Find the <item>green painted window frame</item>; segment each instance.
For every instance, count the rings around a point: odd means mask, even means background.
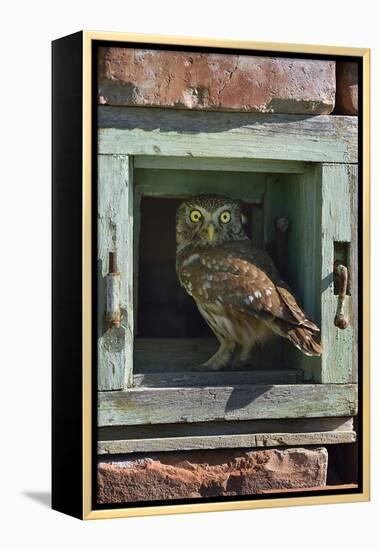
[[[138,228],[138,197],[135,193],[133,181],[134,169],[159,169],[248,171],[275,175],[279,173],[283,179],[294,174],[303,179],[305,196],[302,203],[309,208],[303,210],[304,221],[310,216],[318,216],[321,238],[312,247],[319,247],[324,260],[314,270],[314,265],[303,277],[305,283],[320,291],[319,305],[305,301],[306,309],[319,311],[324,342],[328,350],[321,359],[316,358],[307,377],[316,384],[296,385],[308,392],[312,386],[325,393],[324,385],[329,384],[330,407],[325,406],[323,416],[348,416],[356,414],[357,312],[356,274],[357,248],[356,226],[357,158],[357,130],[354,117],[330,116],[311,117],[307,120],[296,115],[272,115],[263,119],[256,115],[215,113],[169,112],[157,109],[129,108],[103,108],[99,117],[98,168],[99,223],[98,228],[99,256],[98,260],[99,308],[98,322],[99,330],[98,355],[105,368],[99,370],[99,390],[112,390],[110,394],[100,391],[99,410],[107,409],[111,401],[111,416],[121,414],[123,423],[130,423],[141,393],[151,394],[162,390],[133,388],[133,335],[135,296]],[[347,296],[351,325],[346,331],[339,330],[332,324],[337,298],[334,294],[331,273],[333,262],[334,241],[350,243],[351,296]],[[121,282],[121,304],[124,314],[121,343],[113,328],[104,331],[103,317],[104,305],[104,285],[109,247],[116,244],[119,256],[119,270],[126,275]],[[279,407],[275,415],[308,416],[304,410],[287,411]],[[304,255],[312,237],[305,232],[308,224],[304,223]],[[344,405],[337,409],[337,392],[342,392]],[[310,404],[308,413],[310,417],[322,413]],[[132,404],[133,414],[124,416],[126,403]],[[180,405],[172,418],[180,423]],[[109,352],[111,341],[118,341],[114,352]],[[141,420],[151,421],[141,407]],[[195,402],[196,387],[191,397],[185,397]],[[259,387],[247,385],[245,389],[255,389]],[[290,393],[300,391],[289,386]],[[313,138],[315,134],[320,136],[319,142]],[[249,418],[257,418],[251,410]],[[219,396],[225,390],[221,386]]]

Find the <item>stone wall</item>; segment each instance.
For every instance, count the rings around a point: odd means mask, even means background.
[[[296,489],[325,486],[327,476],[328,454],[324,447],[317,448],[297,448],[258,450],[218,450],[156,453],[148,455],[131,455],[100,462],[98,466],[98,503],[116,503],[228,496],[251,495],[285,489]]]
[[[337,98],[338,114],[358,114],[357,92],[358,72],[356,63],[337,62],[328,60],[318,60],[240,55],[233,55],[125,48],[101,47],[99,51],[98,78],[99,85],[98,100],[100,104],[123,106],[146,106],[166,108],[295,114],[329,114],[334,112]]]
[[[340,114],[357,115],[359,110],[358,97],[358,64],[354,62],[341,62],[337,64],[337,72],[336,109]]]

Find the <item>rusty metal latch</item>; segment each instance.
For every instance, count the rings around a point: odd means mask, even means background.
[[[340,279],[338,299],[337,305],[337,309],[334,321],[335,326],[341,329],[345,329],[349,326],[349,322],[344,312],[345,299],[347,291],[348,279],[348,271],[347,267],[342,264],[336,264],[334,269],[335,273]]]
[[[116,252],[109,252],[109,271],[106,277],[106,322],[109,327],[120,327],[121,321],[120,294],[120,274],[117,268],[117,261]]]

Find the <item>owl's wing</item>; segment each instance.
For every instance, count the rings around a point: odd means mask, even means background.
[[[265,272],[245,260],[234,260],[230,267],[227,260],[223,265],[221,270],[212,270],[212,284],[208,291],[208,296],[211,301],[221,300],[224,306],[228,306],[263,320],[268,320],[277,318],[295,324],[302,324],[307,318],[292,295],[292,300],[285,293],[287,301],[282,298],[282,288],[277,286]]]
[[[178,273],[183,285],[195,299],[201,301],[205,300],[231,308],[266,321],[281,320],[296,326],[304,326],[316,332],[320,329],[306,316],[289,287],[282,281],[277,281],[278,273],[271,259],[265,252],[253,249],[248,240],[245,245],[243,241],[232,247],[225,247],[200,254],[189,255],[179,266],[182,276]]]
[[[274,313],[274,317],[287,321],[293,324],[303,326],[315,331],[319,331],[318,326],[308,318],[298,303],[296,297],[288,285],[282,280],[273,261],[266,251],[252,247],[250,239],[229,245],[231,249],[239,252],[233,256],[232,262],[238,265],[240,260],[246,261],[248,265],[244,264],[241,272],[245,271],[244,277],[256,277],[257,284],[262,288],[257,291],[261,290],[262,296],[267,295],[269,290],[270,292],[274,286],[274,292],[270,295],[271,299],[263,301],[258,307],[262,306],[261,313],[267,313],[266,307]],[[251,285],[247,284],[248,290]]]

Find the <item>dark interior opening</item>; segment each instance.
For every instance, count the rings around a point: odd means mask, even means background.
[[[230,383],[229,375],[237,375],[232,364],[223,377],[220,372],[199,372],[200,368],[218,350],[218,341],[198,310],[195,302],[180,285],[176,273],[176,212],[187,193],[191,195],[217,193],[243,200],[241,208],[246,233],[256,247],[266,249],[277,265],[284,279],[291,287],[308,313],[317,323],[319,304],[315,298],[320,290],[311,285],[304,273],[312,272],[312,266],[317,267],[319,261],[318,254],[309,256],[309,247],[305,242],[314,239],[312,229],[304,237],[304,211],[307,198],[301,187],[304,183],[303,175],[281,174],[269,175],[265,174],[186,170],[136,169],[135,174],[137,219],[135,241],[139,245],[136,252],[135,295],[135,319],[133,368],[138,384],[146,385],[169,384],[183,384],[183,378],[178,379],[175,373],[184,373],[186,383],[199,383],[199,377],[206,383]],[[306,371],[307,381],[312,379],[321,361],[302,355],[287,339],[278,337],[264,345],[253,348],[248,368],[244,370],[253,378],[260,372],[271,382],[279,372],[281,383],[297,383],[303,379]],[[318,231],[318,220],[311,216],[307,223],[314,231]]]

